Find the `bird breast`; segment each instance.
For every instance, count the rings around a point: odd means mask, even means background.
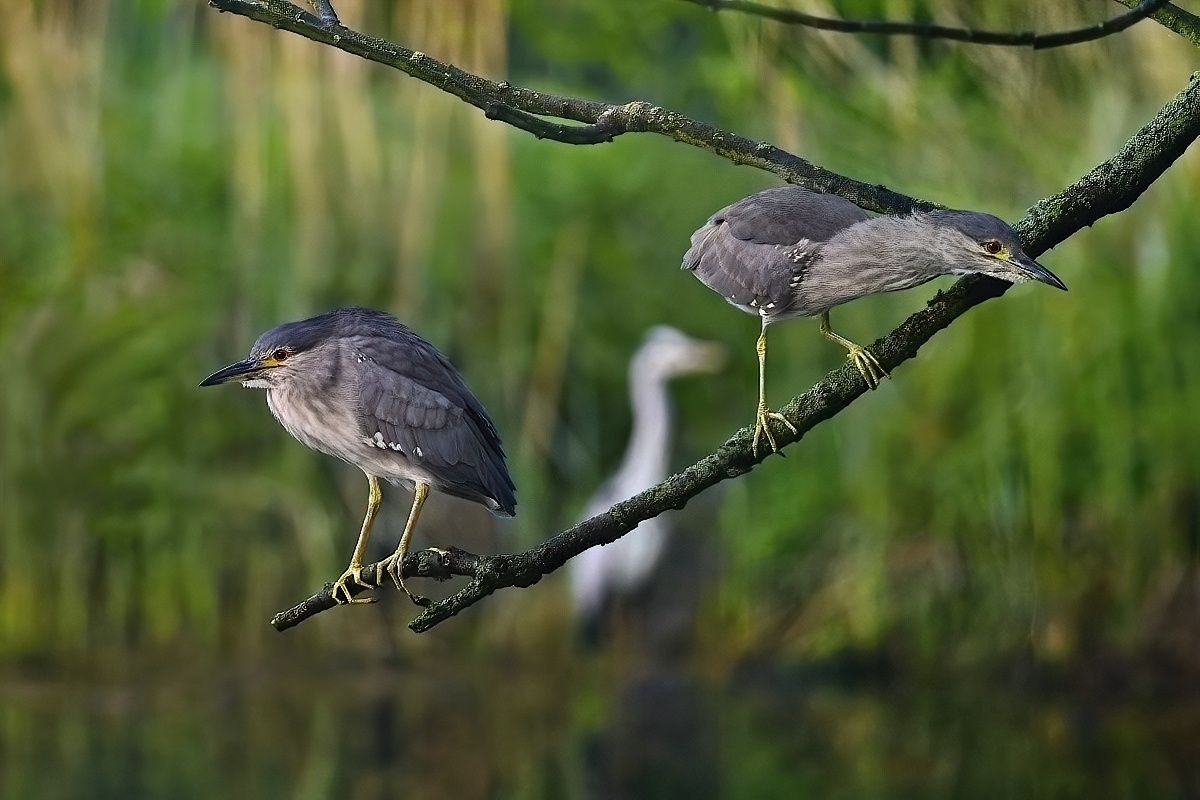
[[[285,387],[277,387],[267,390],[267,402],[272,413],[285,429],[297,440],[311,448],[351,463],[357,463],[356,454],[362,449],[361,434],[357,421],[339,410],[340,406],[328,394],[319,392],[297,392]]]
[[[342,460],[361,469],[368,474],[409,489],[417,483],[433,484],[432,474],[395,449],[380,445],[364,436],[358,419],[344,410],[353,406],[342,402],[326,392],[298,392],[282,386],[267,391],[267,402],[272,413],[292,436],[310,448]]]

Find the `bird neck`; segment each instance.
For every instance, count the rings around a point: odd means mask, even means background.
[[[666,378],[654,372],[639,371],[636,359],[630,370],[629,390],[633,421],[630,439],[618,473],[630,488],[629,492],[634,493],[661,480],[666,475],[672,430]]]
[[[883,216],[861,221],[839,232],[823,245],[819,258],[814,261],[797,288],[796,311],[804,315],[815,315],[835,306],[868,294],[895,291],[913,287],[951,271],[945,261],[934,258],[931,241],[936,232],[921,214],[903,216]]]

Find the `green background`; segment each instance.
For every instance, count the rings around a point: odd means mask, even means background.
[[[490,411],[505,441],[520,503],[514,523],[439,497],[430,502],[415,542],[491,551],[530,547],[570,523],[619,459],[629,432],[626,362],[649,327],[664,322],[727,347],[725,370],[677,383],[675,468],[708,453],[753,417],[757,324],[676,268],[692,231],[715,209],[779,179],[647,133],[588,148],[535,140],[420,82],[200,3],[8,0],[0,30],[0,673],[0,787],[5,797],[126,796],[392,796],[585,796],[590,758],[617,765],[628,683],[665,669],[629,635],[594,653],[577,648],[562,577],[494,597],[423,637],[407,632],[405,603],[334,610],[281,637],[265,621],[341,572],[367,495],[361,473],[299,446],[272,420],[259,392],[197,389],[202,376],[240,357],[266,327],[348,303],[388,308],[451,356]],[[686,654],[653,689],[695,713],[708,737],[679,776],[727,796],[1073,796],[1102,787],[1117,797],[1176,792],[1199,779],[1164,744],[1200,740],[1200,721],[1175,706],[1200,667],[1200,597],[1194,563],[1200,536],[1200,160],[1190,151],[1127,212],[1104,219],[1040,258],[1071,290],[1024,285],[964,316],[871,394],[751,474],[704,494],[671,521],[710,554]],[[811,32],[677,2],[484,1],[340,2],[343,22],[497,80],[611,102],[642,99],[792,151],[834,171],[954,207],[987,210],[1011,221],[1109,156],[1198,69],[1196,49],[1151,21],[1099,42],[1048,52]],[[1123,12],[1119,4],[862,0],[832,4],[841,16],[917,18],[1001,29],[1061,30]],[[777,406],[843,361],[810,320],[772,328],[768,395]],[[897,325],[945,282],[836,309],[835,329],[864,344]],[[632,796],[683,796],[666,761],[631,747],[651,764]],[[380,548],[395,543],[409,499],[386,489]]]

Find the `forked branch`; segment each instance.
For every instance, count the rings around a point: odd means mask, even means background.
[[[422,53],[336,24],[326,24],[317,16],[285,0],[209,0],[209,4],[219,10],[239,14],[398,70],[438,88],[483,111],[487,117],[543,138],[570,144],[599,144],[628,133],[651,132],[713,153],[731,161],[775,173],[787,181],[821,192],[840,194],[861,206],[882,213],[905,213],[915,208],[932,209],[936,204],[899,194],[882,186],[868,184],[832,172],[769,144],[735,134],[643,101],[614,104],[532,90],[478,76]]]
[[[1186,38],[1195,46],[1200,47],[1200,17],[1184,10],[1171,3],[1167,3],[1150,13],[1149,17],[1165,27]],[[1128,8],[1133,8],[1138,5],[1139,0],[1115,0]]]

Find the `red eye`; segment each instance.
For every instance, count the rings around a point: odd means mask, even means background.
[[[287,359],[288,355],[288,351],[283,348],[277,348],[272,354],[272,359],[278,362],[281,362]]]
[[[995,240],[989,240],[983,243],[983,247],[988,254],[995,255],[999,254],[1003,249],[1001,244]]]

